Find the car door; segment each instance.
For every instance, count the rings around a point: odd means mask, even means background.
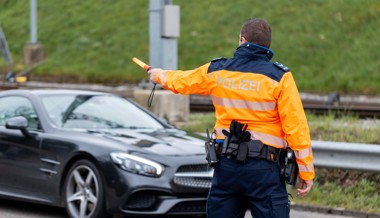
[[[27,194],[33,192],[38,192],[44,186],[39,167],[40,163],[40,153],[41,131],[39,119],[31,101],[27,98],[22,96],[8,96],[0,98],[0,192],[7,192],[15,194]],[[18,116],[24,116],[28,121],[28,130],[32,136],[28,137],[22,134],[21,130],[15,129],[7,129],[5,126],[7,120]]]

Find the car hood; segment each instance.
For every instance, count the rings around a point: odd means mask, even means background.
[[[132,146],[137,149],[143,149],[160,155],[175,156],[182,156],[205,155],[204,141],[194,137],[190,136],[185,132],[181,130],[173,129],[161,129],[157,130],[151,129],[114,129],[116,130],[98,131],[94,131],[91,133],[107,138]]]

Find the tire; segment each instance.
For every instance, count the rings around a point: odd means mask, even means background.
[[[66,210],[70,218],[90,218],[109,217],[105,210],[105,206],[104,187],[102,178],[98,169],[91,161],[83,159],[76,162],[73,165],[70,169],[65,180],[64,189],[64,197]]]

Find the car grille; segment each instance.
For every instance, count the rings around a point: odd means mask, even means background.
[[[168,214],[174,214],[187,213],[191,213],[204,214],[206,210],[206,200],[202,201],[194,202],[183,202],[178,204],[170,210]]]
[[[143,191],[135,193],[128,199],[128,200],[124,207],[125,209],[130,210],[147,210],[152,209],[153,205],[154,206],[158,199],[157,196],[159,195],[158,193]]]
[[[213,175],[213,169],[208,167],[205,163],[201,165],[189,165],[181,166],[177,171],[175,174],[174,178],[174,182],[175,184],[189,187],[202,188],[210,188]]]

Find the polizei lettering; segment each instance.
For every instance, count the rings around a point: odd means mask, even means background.
[[[217,86],[222,86],[225,88],[241,90],[258,91],[260,90],[260,81],[252,80],[246,80],[242,79],[238,80],[235,80],[231,78],[223,78],[219,77],[217,80]]]

